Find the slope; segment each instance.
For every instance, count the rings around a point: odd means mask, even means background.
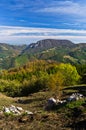
[[[28,61],[36,59],[52,60],[55,60],[59,62],[69,63],[67,62],[74,64],[85,64],[86,62],[86,43],[75,44],[68,40],[60,40],[50,39],[46,39],[44,40],[38,41],[37,43],[33,43],[27,46],[17,58],[16,57],[15,63],[17,66],[27,63],[27,61]]]
[[[7,69],[15,65],[12,64],[14,64],[13,60],[15,56],[16,57],[19,53],[20,55],[21,50],[25,48],[27,46],[25,45],[19,46],[15,45],[11,45],[3,43],[0,43],[0,69]]]

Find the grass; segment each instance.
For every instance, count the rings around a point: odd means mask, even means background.
[[[26,97],[13,98],[5,96],[6,95],[0,94],[0,109],[4,106],[9,106],[12,104],[16,106],[19,106],[26,110],[32,111],[34,113],[33,118],[24,114],[25,115],[17,116],[13,116],[4,115],[0,114],[0,129],[3,130],[38,130],[71,130],[71,128],[66,126],[69,124],[73,124],[74,120],[77,122],[86,119],[86,106],[83,105],[86,105],[85,100],[81,100],[74,102],[69,103],[62,106],[57,107],[55,110],[47,111],[45,111],[44,107],[46,104],[48,99],[54,95],[57,95],[58,97],[56,90],[55,92],[49,91],[41,91],[30,95]],[[64,89],[63,91],[64,91],[61,97],[61,99],[67,98],[73,91],[74,92],[78,91],[78,87],[80,87],[81,86],[76,86],[76,89],[72,87],[70,89],[69,87]],[[75,117],[73,116],[76,111],[79,112],[79,108],[82,115],[80,115],[77,117]],[[81,91],[82,93],[82,88]],[[83,114],[83,118],[82,116]],[[71,93],[70,92],[71,90]],[[76,108],[78,109],[75,109]]]
[[[13,98],[9,97],[6,96],[1,93],[0,94],[0,110],[1,110],[3,106],[7,106],[11,105],[14,101]]]
[[[80,106],[84,104],[85,102],[86,101],[82,99],[80,100],[74,101],[67,104],[66,107],[70,109],[72,109]]]
[[[63,92],[66,94],[64,95],[69,95],[73,93],[82,93],[85,97],[86,95],[86,85],[84,83],[83,85],[79,85],[66,87],[63,89]]]

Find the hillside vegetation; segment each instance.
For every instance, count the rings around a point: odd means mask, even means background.
[[[19,46],[15,45],[11,45],[3,43],[0,43],[0,69],[7,69],[11,67],[14,67],[15,66],[14,61],[15,57],[19,55],[21,52],[26,46],[26,45]]]
[[[62,90],[63,86],[69,86],[78,84],[80,81],[81,77],[78,73],[76,67],[70,64],[59,63],[51,61],[37,60],[36,61],[30,62],[27,64],[21,67],[1,71],[0,76],[0,91],[6,94],[7,95],[14,97],[17,96],[23,96],[27,95],[31,93],[37,92],[41,90],[55,90],[53,91],[58,90],[58,95],[59,93],[61,88]]]
[[[69,41],[65,40],[51,40],[47,39],[47,40],[40,41],[36,43],[32,44],[28,46],[22,46],[18,49],[17,47],[8,45],[3,46],[3,44],[0,44],[4,47],[1,47],[1,51],[0,51],[2,59],[0,63],[0,99],[0,129],[3,130],[11,130],[9,129],[18,130],[58,130],[72,130],[70,129],[77,130],[81,129],[85,130],[86,128],[86,56],[86,44],[81,43],[76,45],[73,43]],[[52,109],[48,111],[44,108],[46,108],[47,101],[50,97],[57,96],[62,102],[62,100],[66,100],[67,102],[68,97],[74,93],[83,94],[83,98],[75,101],[63,103],[64,104],[59,104],[55,107]],[[16,116],[11,113],[2,113],[3,107],[10,107],[8,106],[13,105],[21,107],[26,110],[32,111],[34,114],[31,116],[24,113],[22,115],[18,115]],[[7,54],[8,58],[6,56]]]
[[[68,63],[75,64],[73,65],[78,64],[86,64],[86,43],[83,43],[75,44],[72,42],[68,40],[60,40],[50,39],[47,39],[39,41],[37,43],[33,43],[27,46],[17,58],[16,56],[15,63],[17,65],[21,65],[27,63],[28,59],[29,61],[37,59],[49,60],[53,60],[59,62]],[[23,61],[22,58],[25,59],[23,63]]]
[[[68,40],[62,40],[48,39],[44,39],[46,40],[41,40],[36,43],[32,43],[28,45],[24,45],[20,46],[10,45],[2,43],[0,43],[0,69],[8,69],[13,67],[17,67],[21,66],[25,64],[29,61],[33,61],[37,59],[40,60],[52,60],[56,61],[60,63],[70,63],[74,65],[77,64],[86,64],[86,43],[83,43],[75,44],[72,42]]]

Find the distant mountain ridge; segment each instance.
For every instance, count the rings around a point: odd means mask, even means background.
[[[48,39],[43,39],[45,40],[41,40],[36,43],[33,43],[29,45],[28,46],[23,52],[24,53],[25,52],[29,52],[27,53],[32,52],[34,52],[46,50],[52,48],[61,46],[62,47],[73,47],[74,45],[75,44],[68,40],[62,40]]]
[[[15,45],[11,45],[4,43],[0,43],[0,69],[7,69],[15,65],[13,65],[14,63],[14,58],[19,55],[24,48],[26,48],[26,45],[19,45],[21,46],[17,45],[19,46]]]
[[[21,53],[17,58],[16,61],[17,63],[21,61],[22,61],[22,56],[24,60],[25,57],[25,60],[25,64],[27,61],[26,59],[31,60],[37,59],[50,60],[54,60],[60,62],[68,63],[77,64],[85,64],[86,62],[86,43],[82,43],[76,44],[68,40],[63,40],[47,39],[43,39],[45,40],[41,40],[35,43],[33,43],[27,46]],[[23,64],[24,62],[20,62]]]
[[[10,66],[9,64],[7,68],[20,66],[27,63],[29,61],[38,59],[41,60],[39,59],[48,60],[54,60],[58,62],[68,63],[77,64],[86,64],[86,43],[82,43],[76,44],[68,40],[64,40],[48,39],[43,39],[45,40],[41,40],[35,43],[32,43],[28,45],[23,46],[19,47],[21,46],[15,46],[4,44],[0,44],[0,55],[3,54],[4,56],[3,52],[7,53],[9,57],[10,61]],[[2,63],[0,63],[0,67],[5,68],[7,67],[2,67]],[[9,50],[6,50],[7,49]],[[4,62],[4,59],[3,60]]]

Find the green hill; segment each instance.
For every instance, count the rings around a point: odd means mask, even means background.
[[[37,43],[33,43],[27,46],[22,52],[15,60],[15,64],[17,65],[21,65],[27,63],[27,61],[33,60],[36,59],[50,60],[54,60],[60,62],[66,63],[79,64],[85,64],[86,62],[86,43],[83,43],[75,44],[68,40],[58,40],[50,39],[46,39],[44,40],[38,41]]]
[[[86,64],[86,43],[83,43],[75,44],[72,42],[68,40],[62,40],[48,39],[44,39],[46,40],[41,40],[36,43],[34,43],[27,45],[18,46],[14,45],[10,45],[2,43],[0,43],[0,69],[8,69],[8,68],[21,66],[25,64],[29,61],[32,61],[37,59],[40,60],[53,60],[59,62],[67,63],[71,63],[75,65],[76,64]]]
[[[14,58],[20,54],[22,50],[23,49],[27,46],[25,45],[19,46],[15,45],[11,45],[3,43],[0,43],[0,69],[7,69],[11,67],[15,66],[14,63]]]

